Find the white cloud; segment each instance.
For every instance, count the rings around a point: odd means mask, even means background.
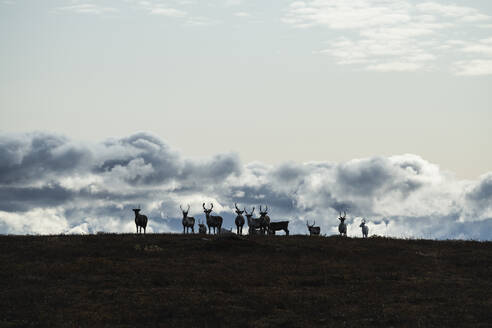
[[[237,17],[250,17],[250,14],[246,12],[237,12],[233,14]]]
[[[0,223],[3,223],[7,228],[5,233],[18,234],[59,234],[69,230],[69,223],[65,217],[62,209],[58,208],[35,208],[23,213],[0,211]]]
[[[400,0],[390,1],[382,1],[360,0],[356,1],[332,0],[317,0],[302,2],[300,1],[292,2],[283,20],[287,23],[292,24],[298,27],[309,27],[318,25],[322,25],[334,29],[355,29],[381,26],[407,22],[411,19],[408,13],[406,2]]]
[[[455,66],[456,75],[469,76],[492,75],[492,59],[474,59],[472,60],[468,60],[458,61],[454,64]]]
[[[179,19],[187,26],[209,26],[214,25],[219,23],[217,20],[202,16],[196,15],[189,11],[172,7],[171,8],[168,4],[164,4],[160,2],[150,1],[140,1],[136,4],[145,9],[150,15],[167,17],[172,18]],[[176,1],[175,4],[177,6],[187,6],[190,11],[192,9],[189,5],[195,3],[191,1]]]
[[[474,42],[472,41],[462,41],[463,48],[461,49],[463,52],[470,53],[492,57],[492,38],[485,38],[487,39],[482,39]]]
[[[155,7],[150,9],[150,14],[153,15],[159,15],[168,17],[172,17],[181,18],[187,16],[187,12],[178,9],[161,7]]]
[[[228,7],[232,6],[236,6],[241,5],[242,1],[243,0],[225,0],[225,6],[229,6]]]
[[[434,2],[428,2],[424,3],[418,4],[416,6],[418,10],[428,13],[433,14],[437,14],[449,17],[458,18],[464,21],[469,22],[481,21],[488,20],[490,17],[486,15],[482,14],[475,8],[453,5],[446,5]]]
[[[385,72],[407,72],[416,71],[422,68],[424,65],[414,62],[386,62],[384,63],[374,64],[367,66],[367,70]]]
[[[113,13],[119,11],[115,8],[111,7],[106,7],[99,5],[87,3],[82,3],[84,4],[76,4],[68,6],[60,7],[59,7],[55,9],[56,11],[65,12],[72,12],[82,14],[90,14],[99,15],[109,13]]]
[[[355,65],[360,69],[390,72],[399,71],[433,70],[441,63],[443,58],[453,56],[442,52],[452,46],[448,41],[454,39],[454,32],[464,29],[477,28],[481,26],[473,23],[488,21],[490,17],[473,8],[453,5],[445,5],[434,2],[428,2],[417,4],[407,0],[359,0],[355,1],[333,0],[313,0],[309,1],[294,1],[286,9],[283,22],[298,28],[308,29],[315,26],[327,28],[339,36],[329,43],[329,47],[313,52],[327,54],[335,58],[338,65]],[[488,54],[490,45],[470,45],[462,51]]]

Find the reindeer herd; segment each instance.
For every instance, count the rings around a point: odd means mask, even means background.
[[[275,235],[277,231],[284,231],[286,235],[289,235],[288,225],[290,221],[280,221],[272,222],[268,214],[268,206],[263,210],[260,204],[259,211],[260,216],[257,218],[252,217],[256,207],[253,207],[249,214],[245,208],[242,210],[238,208],[237,203],[235,203],[235,212],[237,215],[235,219],[236,231],[238,235],[243,235],[243,226],[248,222],[248,235],[266,235]],[[222,228],[223,220],[222,216],[211,215],[213,208],[213,203],[210,203],[210,208],[207,208],[205,203],[202,204],[206,219],[206,226],[200,219],[198,222],[198,234],[207,234],[207,225],[208,227],[208,234],[220,234],[224,229]],[[182,213],[183,234],[190,233],[195,233],[194,228],[196,220],[188,215],[190,208],[190,204],[185,211],[180,204],[180,209]],[[147,216],[143,215],[139,213],[141,208],[133,209],[135,216],[135,221],[137,233],[145,233],[148,220]],[[338,219],[340,222],[338,228],[340,236],[347,236],[346,213],[344,210],[344,215],[340,214]],[[307,220],[306,225],[310,236],[319,236],[321,231],[320,227],[315,225],[315,220],[311,226]],[[369,229],[364,218],[360,225],[364,239],[368,237]],[[246,220],[244,219],[243,212],[246,216]],[[225,231],[230,233],[229,229]]]

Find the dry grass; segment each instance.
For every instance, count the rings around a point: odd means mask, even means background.
[[[145,236],[104,234],[85,236],[0,236],[0,327],[107,327],[341,327],[490,327],[492,320],[492,243],[452,241],[400,240],[381,238],[357,239],[333,237],[308,237],[304,236],[239,238],[234,236],[219,238],[212,237],[151,234]]]

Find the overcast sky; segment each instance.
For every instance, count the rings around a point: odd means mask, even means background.
[[[64,232],[75,228],[87,231],[101,229],[121,231],[120,219],[138,198],[131,186],[136,182],[151,197],[143,204],[162,220],[154,231],[176,230],[174,208],[187,199],[199,214],[202,197],[218,202],[215,208],[229,211],[232,199],[256,207],[261,199],[279,214],[297,219],[299,232],[305,220],[326,212],[332,217],[340,209],[348,207],[353,218],[371,215],[391,235],[486,238],[476,227],[490,226],[491,213],[492,127],[492,3],[488,0],[425,1],[409,0],[324,0],[302,1],[218,0],[204,1],[182,0],[153,1],[0,0],[0,121],[1,173],[0,232]],[[37,226],[28,219],[41,216],[47,220]],[[327,219],[325,232],[337,224]],[[103,225],[97,218],[100,214],[107,219]],[[105,195],[95,206],[96,195]],[[479,222],[471,227],[465,221]],[[434,227],[428,231],[422,224]]]

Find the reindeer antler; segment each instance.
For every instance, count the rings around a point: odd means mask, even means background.
[[[202,204],[204,210],[207,210],[205,206],[205,203]]]
[[[211,205],[210,211],[211,210],[213,209],[213,203],[210,203]]]
[[[344,214],[343,218],[345,218],[346,217],[346,213],[344,209]]]

